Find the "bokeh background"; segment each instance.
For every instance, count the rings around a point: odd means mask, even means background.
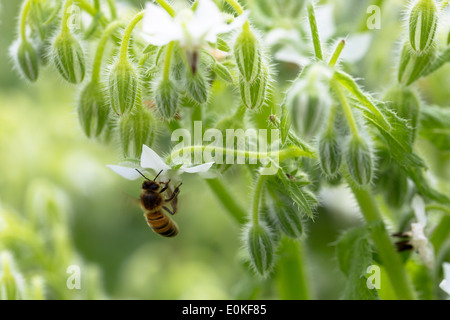
[[[167,239],[157,236],[146,225],[141,210],[133,199],[140,194],[140,183],[126,181],[107,169],[105,165],[118,163],[118,149],[116,145],[105,146],[87,139],[80,130],[75,109],[76,89],[65,84],[51,68],[44,69],[37,84],[29,85],[13,69],[8,50],[16,35],[18,11],[21,1],[1,0],[0,26],[0,249],[12,253],[16,270],[28,291],[34,291],[37,297],[60,299],[280,299],[275,275],[272,279],[260,279],[249,270],[243,258],[240,228],[222,207],[203,180],[185,175],[176,219],[181,231],[177,238]],[[331,3],[333,22],[329,40],[355,33],[361,37],[352,44],[367,47],[346,69],[364,80],[364,84],[371,92],[383,91],[391,81],[397,61],[398,41],[401,35],[401,12],[406,1],[384,1],[389,4],[382,12],[382,29],[368,31],[360,27],[368,5],[381,1],[322,0],[321,5]],[[328,209],[320,208],[315,223],[308,223],[308,237],[305,242],[307,271],[311,279],[312,297],[319,299],[337,299],[345,280],[338,267],[333,244],[344,230],[361,223],[361,219],[345,190],[335,190],[326,195]],[[450,97],[450,84],[448,65],[421,84],[423,98],[433,103],[449,105]],[[244,206],[249,207],[251,178],[244,168],[238,168],[223,178],[232,193]],[[298,67],[294,64],[275,60],[279,73],[278,80],[281,88],[295,77]],[[67,266],[80,265],[82,282],[80,290],[68,290],[67,285]],[[289,30],[296,26],[290,21],[281,19],[275,27],[260,24],[261,28],[275,28]],[[169,147],[163,138],[158,142],[164,149]],[[133,1],[138,8],[146,1]],[[330,27],[327,19],[318,24]],[[306,42],[308,37],[300,32],[300,37]],[[304,18],[298,17],[296,21],[303,24]],[[441,158],[435,166],[443,166]],[[444,176],[450,173],[440,170]]]

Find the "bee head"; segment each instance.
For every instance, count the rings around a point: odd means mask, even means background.
[[[157,182],[155,181],[147,180],[143,182],[142,187],[143,190],[148,190],[152,192],[157,192],[161,189],[161,185]]]

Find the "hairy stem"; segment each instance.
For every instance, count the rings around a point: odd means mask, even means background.
[[[281,300],[306,300],[311,299],[309,278],[308,275],[308,271],[306,267],[306,249],[304,244],[302,241],[285,237],[281,241],[279,250],[281,254],[278,263],[275,273]]]
[[[280,162],[291,158],[310,157],[311,159],[311,154],[295,146],[290,146],[284,149],[278,151],[263,153],[251,151],[230,149],[214,146],[190,146],[179,149],[173,150],[166,161],[170,162],[176,156],[180,156],[186,153],[192,154],[196,152],[221,152],[223,155],[232,154],[237,157],[244,157],[250,159],[266,159],[270,158],[274,156],[278,156]]]
[[[267,176],[263,175],[259,175],[256,182],[254,190],[253,200],[252,207],[252,222],[253,226],[258,226],[259,224],[259,210],[262,196],[263,188],[265,182],[267,178]]]
[[[20,30],[21,40],[23,41],[27,41],[26,28],[27,19],[31,6],[31,0],[27,0],[24,4],[22,8],[21,16],[20,21]]]
[[[101,38],[100,38],[95,56],[92,74],[92,82],[95,82],[99,80],[103,56],[106,45],[107,42],[110,37],[123,23],[121,22],[113,22],[107,27],[103,33]]]
[[[164,80],[168,80],[170,75],[170,72],[171,62],[173,54],[175,42],[173,41],[167,45],[167,47],[165,57],[164,67],[163,72],[163,78]]]
[[[164,0],[156,0],[157,3],[161,5],[161,6],[171,17],[175,17],[175,11],[171,5],[167,2]]]
[[[392,244],[379,211],[378,206],[369,189],[366,187],[355,186],[353,182],[349,181],[349,185],[350,185],[364,217],[368,224],[372,226],[371,230],[372,238],[375,244],[377,251],[386,270],[391,284],[398,298],[402,300],[413,300],[417,298],[411,282],[402,264],[400,257]]]
[[[144,16],[145,11],[142,11],[136,15],[129,24],[125,30],[122,41],[120,50],[120,54],[119,58],[120,60],[124,60],[128,59],[129,42],[130,42],[132,32],[136,26],[138,22],[142,20]]]
[[[244,225],[247,219],[247,213],[245,209],[236,201],[236,197],[230,193],[229,188],[225,187],[221,180],[216,178],[217,179],[204,179],[214,193],[223,206],[229,213],[240,225]]]
[[[359,137],[359,132],[355,118],[347,99],[341,88],[339,83],[332,79],[330,83],[340,102],[343,111],[350,129],[352,136],[356,138]]]
[[[243,8],[239,3],[238,1],[234,0],[225,0],[229,5],[233,7],[233,9],[238,13],[236,14],[240,15],[244,13],[244,9]]]
[[[107,0],[110,11],[111,17],[112,20],[116,20],[117,18],[117,10],[115,2],[115,0]]]

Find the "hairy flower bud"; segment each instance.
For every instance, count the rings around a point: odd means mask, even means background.
[[[162,79],[157,82],[154,90],[155,94],[155,102],[161,116],[166,120],[171,119],[174,117],[177,111],[179,103],[179,93],[177,88],[173,82],[169,79]]]
[[[209,83],[206,74],[206,70],[203,68],[198,68],[194,74],[191,70],[186,69],[185,86],[186,90],[193,99],[200,104],[206,103],[208,99],[209,93]]]
[[[250,255],[250,260],[251,264],[258,273],[262,276],[267,276],[271,269],[274,261],[274,248],[272,240],[269,232],[266,226],[260,225],[252,225],[247,231],[246,239],[247,245]]]
[[[237,65],[241,75],[246,82],[251,83],[257,79],[258,79],[261,72],[262,53],[259,41],[253,32],[249,28],[244,26],[243,30],[236,40],[234,47],[234,53]]]
[[[365,185],[370,183],[373,175],[373,170],[374,164],[373,153],[369,145],[365,139],[359,136],[354,136],[349,139],[346,152],[346,161],[348,170],[350,175],[357,184],[361,185]]]
[[[221,63],[218,62],[213,65],[213,72],[218,76],[225,81],[229,83],[233,83],[233,77],[229,69]]]
[[[85,59],[85,55],[80,43],[70,32],[61,32],[54,40],[52,48],[53,52],[53,61],[58,71],[64,79],[73,84],[78,84],[84,79],[86,67]]]
[[[398,76],[398,81],[405,85],[410,85],[424,75],[425,75],[436,57],[436,52],[435,48],[431,48],[431,49],[419,54],[413,50],[408,42],[405,42],[402,50]]]
[[[409,18],[409,41],[413,50],[417,52],[423,52],[429,49],[433,44],[435,40],[435,36],[438,23],[438,11],[435,0],[417,0],[411,10]]]
[[[22,40],[19,44],[17,52],[17,59],[19,68],[22,72],[26,79],[34,83],[37,80],[39,72],[39,57],[36,50],[31,43],[26,40]]]
[[[105,127],[105,125],[108,121],[110,109],[105,99],[104,92],[105,90],[101,84],[96,82],[91,82],[84,87],[80,94],[77,107],[78,114],[81,127],[87,137],[96,137],[100,135]]]
[[[254,81],[250,83],[242,79],[240,83],[240,87],[241,97],[242,101],[246,107],[252,110],[256,110],[260,108],[264,103],[266,101],[267,91],[270,82],[270,78],[269,71],[267,66],[263,64],[262,66],[262,70],[259,77],[257,77]]]
[[[394,111],[402,118],[408,121],[413,130],[413,138],[415,135],[416,129],[418,125],[418,121],[420,109],[420,103],[419,99],[413,89],[400,85],[395,85],[389,89],[389,90],[385,95],[383,100],[388,102],[389,107]]]
[[[302,219],[301,221],[300,211],[289,197],[283,194],[277,192],[272,194],[272,198],[268,206],[268,208],[275,220],[277,225],[283,233],[292,238],[298,238],[302,236],[303,232]]]
[[[136,105],[138,106],[131,112],[124,114],[119,121],[119,135],[123,153],[126,157],[135,158],[139,158],[142,152],[142,145],[152,146],[155,136],[156,121],[151,111],[140,105]]]
[[[123,59],[118,59],[111,68],[109,76],[109,93],[111,101],[111,105],[115,113],[119,115],[123,115],[126,113],[131,111],[135,105],[137,96],[139,91],[139,86],[140,82],[138,73],[128,59],[122,60]]]
[[[321,136],[319,142],[319,155],[320,165],[323,171],[328,177],[333,178],[338,173],[342,163],[342,155],[341,148],[336,132],[333,130],[326,130]]]

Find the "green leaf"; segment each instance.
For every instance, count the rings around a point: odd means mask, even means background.
[[[336,251],[339,264],[341,270],[347,277],[347,282],[341,298],[345,300],[373,300],[378,299],[378,295],[375,289],[370,290],[367,286],[366,272],[368,267],[373,265],[372,252],[369,240],[370,233],[368,227],[359,227],[346,232],[340,239],[337,244]]]
[[[419,132],[421,136],[432,143],[436,147],[440,150],[444,152],[450,152],[450,109],[446,108],[442,108],[437,106],[428,106],[422,110],[421,115],[421,119],[420,128]]]
[[[298,206],[302,213],[306,214],[309,218],[314,219],[314,214],[315,208],[317,204],[317,200],[313,194],[305,187],[311,183],[307,180],[306,176],[299,173],[293,176],[285,172],[281,167],[277,174],[272,176],[268,178],[268,187],[275,192],[283,194],[287,196],[294,204]]]
[[[363,111],[363,116],[372,124],[377,128],[390,152],[396,162],[403,167],[425,167],[423,160],[413,152],[412,142],[413,136],[413,130],[409,125],[407,121],[399,117],[383,103],[377,103],[377,108],[390,125],[390,129],[388,131],[381,122],[378,116],[362,106],[357,105],[355,106]]]

